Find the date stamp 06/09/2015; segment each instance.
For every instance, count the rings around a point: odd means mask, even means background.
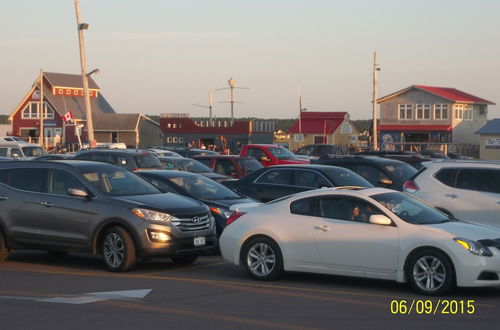
[[[407,300],[392,300],[390,304],[390,311],[392,314],[407,315],[472,315],[476,312],[476,305],[474,300],[446,300],[448,299],[430,300],[417,299]]]

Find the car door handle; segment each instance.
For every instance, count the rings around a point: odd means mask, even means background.
[[[445,194],[446,197],[452,198],[456,198],[459,196],[453,193],[450,194]]]
[[[329,231],[330,229],[331,228],[326,225],[322,225],[320,226],[314,226],[314,229],[319,230],[325,232]]]
[[[0,195],[0,201],[3,201],[8,200],[8,197],[3,195]]]
[[[40,203],[42,206],[47,207],[52,207],[56,205],[52,203],[47,201],[44,201]]]

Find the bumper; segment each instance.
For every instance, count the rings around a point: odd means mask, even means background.
[[[492,257],[482,257],[473,255],[469,253],[466,255],[462,255],[459,261],[455,261],[455,266],[457,281],[457,286],[466,287],[500,286],[500,250],[495,248],[489,248],[495,250]]]
[[[194,237],[184,238],[175,238],[165,243],[160,243],[150,242],[149,244],[138,251],[138,257],[169,257],[179,255],[207,255],[215,253],[218,241],[216,235],[212,235],[208,236],[205,236],[205,244],[200,246],[194,246]]]

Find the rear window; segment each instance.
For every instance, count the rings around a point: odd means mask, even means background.
[[[353,186],[370,187],[374,187],[371,183],[361,176],[354,172],[348,169],[340,167],[334,167],[336,168],[327,169],[323,170],[336,186]]]
[[[406,180],[416,173],[417,171],[415,168],[410,165],[405,163],[406,164],[395,164],[385,165],[384,168],[392,175],[402,180]]]
[[[255,159],[253,158],[240,158],[242,159],[237,159],[237,161],[239,165],[244,172],[252,172],[257,170],[263,167],[263,165]]]
[[[23,147],[22,150],[26,158],[27,157],[34,157],[43,155],[47,154],[43,148],[39,147]]]
[[[138,168],[163,168],[163,167],[157,157],[155,156],[151,153],[143,153],[145,154],[141,154],[133,156]]]

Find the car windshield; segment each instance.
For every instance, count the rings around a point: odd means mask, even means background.
[[[107,195],[112,196],[127,196],[140,195],[159,194],[162,192],[147,181],[127,170],[122,169],[118,169],[114,167],[102,167],[80,168],[80,173],[95,187]]]
[[[269,152],[275,157],[278,159],[297,159],[296,155],[294,154],[290,151],[283,147],[279,146],[277,147],[269,148]]]
[[[201,200],[220,200],[241,199],[244,198],[234,192],[230,189],[208,178],[202,176],[196,175],[187,176],[175,177],[168,179],[179,187],[183,189],[189,193],[194,197]]]
[[[399,164],[393,165],[395,164],[385,165],[384,167],[387,171],[396,177],[401,179],[402,181],[406,180],[417,172],[417,171],[414,167],[410,165],[405,163],[406,164]]]
[[[138,168],[156,168],[163,169],[163,167],[158,158],[151,153],[143,153],[145,154],[141,154],[133,156]]]
[[[22,150],[25,156],[28,157],[34,157],[38,156],[45,155],[47,154],[43,148],[39,147],[22,147]]]
[[[413,224],[435,224],[450,221],[450,218],[444,213],[410,196],[406,194],[398,192],[387,193],[372,195],[371,197],[387,208],[390,211],[404,221]]]
[[[338,167],[334,167],[323,170],[323,171],[328,178],[337,186],[352,186],[369,187],[373,187],[373,185],[363,177],[352,171],[344,168]]]
[[[191,159],[182,159],[180,160],[175,160],[174,163],[177,168],[182,171],[185,171],[195,173],[202,173],[213,172],[211,168],[210,168],[198,161]]]
[[[241,158],[237,160],[237,161],[244,172],[252,172],[257,170],[263,167],[263,165],[254,158]]]

